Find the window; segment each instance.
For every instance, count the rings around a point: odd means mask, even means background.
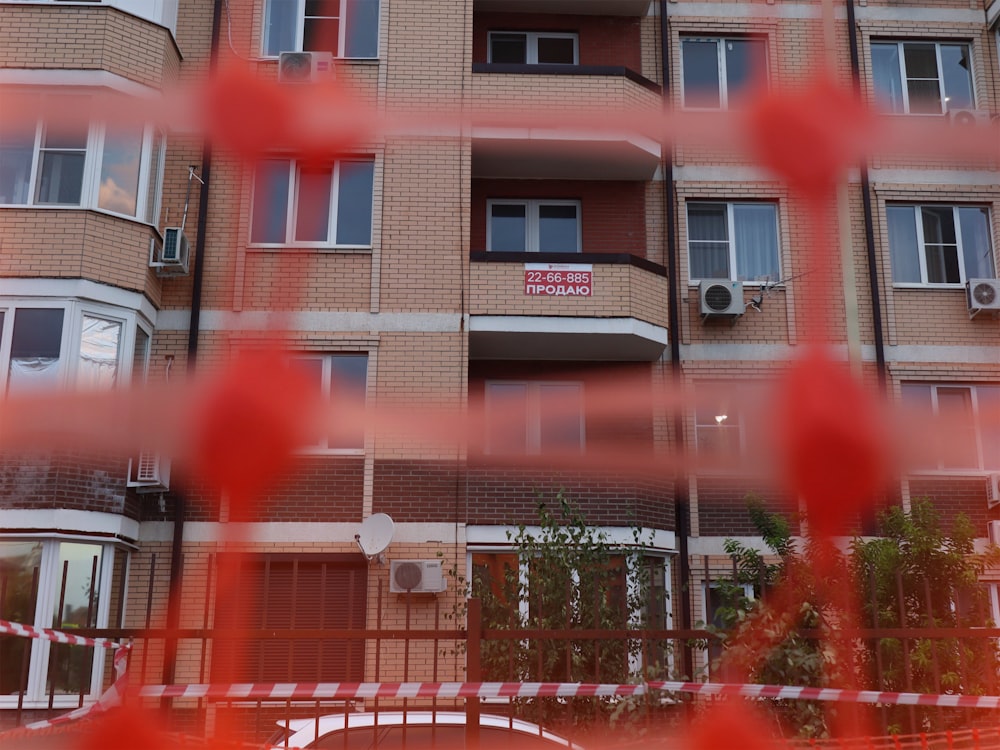
[[[753,588],[747,584],[740,584],[729,581],[712,581],[703,584],[704,623],[723,631],[734,626],[735,609],[746,604],[740,600],[752,600],[754,596]],[[710,675],[718,679],[732,679],[735,675],[726,674],[718,675],[713,672],[723,654],[723,643],[717,638],[713,638],[708,641],[707,651]]]
[[[769,203],[687,203],[690,279],[726,279],[750,281],[780,280],[778,252],[777,205]]]
[[[886,209],[893,281],[897,283],[928,284],[959,284],[970,278],[995,278],[989,211],[986,207],[934,205],[888,205]]]
[[[13,393],[56,387],[71,382],[81,388],[101,390],[116,387],[131,371],[133,376],[143,374],[148,356],[149,333],[137,324],[135,312],[105,306],[68,302],[63,303],[19,301],[7,304],[0,299],[0,393]]]
[[[681,39],[683,102],[684,107],[715,109],[739,106],[740,101],[766,80],[766,44],[763,39],[747,38],[690,38]]]
[[[0,539],[0,619],[71,632],[74,628],[121,626],[122,599],[127,563],[127,553],[110,545],[86,541],[28,538],[24,539]],[[95,696],[100,693],[105,654],[102,648],[86,648],[50,643],[44,640],[6,637],[0,640],[0,705],[15,705],[21,692],[27,702],[41,702],[52,696],[57,705],[75,705],[80,696]],[[117,602],[116,612],[112,613],[112,602]]]
[[[367,621],[367,563],[358,554],[265,554],[241,559],[237,581],[231,589],[239,591],[240,608],[232,608],[233,599],[223,596],[218,597],[215,615],[215,628],[220,629],[276,629],[311,630],[364,629]],[[360,681],[364,678],[365,660],[364,641],[329,637],[238,641],[234,639],[215,641],[211,671],[213,682],[236,682]]]
[[[535,32],[488,32],[488,63],[525,64],[557,64],[574,65],[578,64],[578,35],[573,33]]]
[[[265,0],[264,55],[274,57],[285,51],[328,51],[339,57],[350,58],[374,58],[378,56],[379,0]]]
[[[970,48],[968,44],[953,43],[915,42],[873,42],[871,46],[873,82],[876,98],[883,107],[894,113],[941,114],[953,109],[975,107],[975,100],[973,90]]]
[[[580,201],[516,200],[489,200],[488,205],[487,251],[581,253]]]
[[[364,406],[366,398],[367,370],[367,354],[308,355],[296,356],[294,361],[314,384],[325,400],[329,401],[331,414],[337,415],[338,405],[350,416],[345,422],[331,426],[328,433],[317,437],[316,442],[308,447],[318,450],[360,450],[364,448],[365,431],[363,422],[359,418],[359,408]]]
[[[927,455],[921,457],[922,467],[932,470],[975,470],[1000,471],[1000,426],[994,416],[1000,412],[1000,385],[941,385],[905,383],[900,386],[903,403],[913,407],[920,413],[933,415],[936,419],[933,433],[926,442]]]
[[[95,208],[156,224],[159,211],[159,194],[162,175],[162,135],[150,127],[93,122],[71,118],[46,122],[42,117],[0,121],[0,205],[57,206]],[[43,107],[55,107],[56,97],[29,93],[10,96],[11,111],[37,112]],[[63,99],[58,106],[59,111],[86,111],[90,105],[88,97],[78,96],[78,105]]]
[[[725,397],[718,392],[712,400],[698,401],[695,410],[696,444],[699,454],[723,457],[736,457],[742,452],[744,444],[744,436],[742,420],[738,405],[731,399]]]
[[[520,455],[535,455],[549,451],[566,452],[582,452],[584,443],[583,387],[581,383],[497,381],[486,382],[485,398],[487,431],[486,452],[493,454]]]
[[[372,205],[374,170],[374,160],[339,160],[328,166],[305,165],[294,160],[277,160],[262,161],[256,168],[251,231],[251,242],[255,244],[318,246],[370,247],[372,235]]]

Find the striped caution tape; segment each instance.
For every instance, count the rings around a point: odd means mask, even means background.
[[[127,686],[127,676],[126,672],[131,644],[118,642],[103,638],[91,638],[79,636],[53,629],[40,628],[0,619],[0,633],[22,637],[41,639],[56,643],[114,649],[113,662],[116,679],[109,689],[103,693],[97,701],[57,717],[25,725],[23,729],[40,729],[59,725],[103,712],[121,703]]]
[[[872,691],[754,684],[707,683],[669,681],[651,681],[641,684],[562,683],[546,682],[496,682],[474,683],[465,682],[341,683],[252,683],[228,684],[144,685],[139,690],[139,695],[148,698],[195,698],[221,701],[244,700],[373,699],[433,698],[442,699],[454,698],[605,697],[641,696],[652,690],[716,696],[809,700],[859,703],[913,705],[970,708],[1000,708],[1000,696],[979,696]]]
[[[6,634],[24,637],[36,638],[64,644],[109,648],[119,648],[124,644],[103,638],[89,638],[75,635],[54,629],[38,628],[32,626],[0,619],[0,634]]]

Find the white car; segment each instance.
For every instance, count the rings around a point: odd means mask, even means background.
[[[407,712],[389,711],[333,714],[320,717],[278,722],[280,729],[269,741],[274,749],[298,748],[321,748],[326,750],[427,750],[434,748],[461,750],[465,747],[466,716],[465,712],[412,710]],[[579,750],[579,746],[530,722],[496,715],[482,714],[480,718],[479,745],[481,750],[549,750],[572,749]]]

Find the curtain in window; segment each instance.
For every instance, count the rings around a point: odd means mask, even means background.
[[[775,206],[768,204],[738,204],[733,207],[734,214],[735,234],[734,239],[737,257],[737,278],[744,280],[779,280]]]
[[[117,322],[109,321],[84,315],[83,320],[79,362],[78,367],[78,383],[81,388],[108,389],[116,385],[118,366],[118,356],[122,325]]]
[[[690,268],[690,277],[694,279],[729,278],[729,251],[726,204],[688,204],[688,225]]]
[[[893,281],[903,283],[921,283],[921,277],[918,253],[918,244],[916,230],[915,209],[910,206],[888,206],[886,212]]]
[[[266,12],[264,33],[265,39],[265,53],[269,56],[275,56],[284,51],[292,51],[297,48],[296,35],[296,27],[299,10],[298,0],[268,0]]]
[[[900,71],[899,49],[896,43],[891,44],[872,44],[871,49],[873,82],[877,98],[883,107],[893,112],[904,112],[904,101]]]

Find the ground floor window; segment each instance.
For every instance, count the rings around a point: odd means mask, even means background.
[[[0,619],[70,632],[80,628],[121,627],[128,552],[108,543],[46,538],[0,539]],[[106,655],[103,649],[52,643],[38,639],[3,637],[0,641],[0,706],[8,702],[15,706],[20,694],[28,704],[58,697],[59,706],[99,694]]]

